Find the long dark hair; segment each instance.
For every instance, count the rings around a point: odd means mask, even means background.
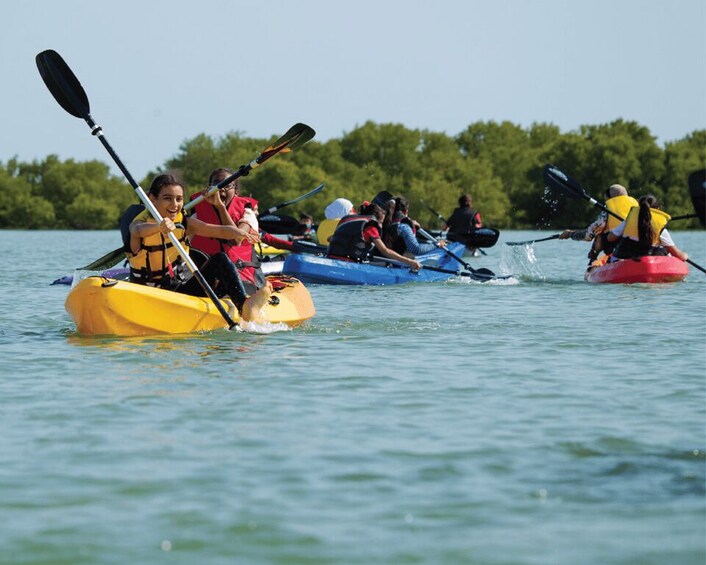
[[[657,199],[654,195],[651,194],[640,197],[638,201],[639,205],[638,224],[638,237],[640,246],[646,249],[652,247],[655,236],[654,231],[652,226],[650,208],[659,208],[659,203]]]
[[[148,193],[156,198],[158,197],[161,191],[165,186],[174,185],[179,185],[184,191],[184,186],[180,178],[174,173],[163,173],[154,178],[150,186]]]

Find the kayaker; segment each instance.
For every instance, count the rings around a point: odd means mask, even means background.
[[[565,230],[560,234],[559,239],[570,239],[578,241],[594,241],[588,254],[589,266],[597,259],[601,252],[610,255],[614,249],[616,243],[608,239],[609,232],[618,226],[621,220],[603,210],[588,227],[582,230]],[[619,184],[612,184],[605,192],[605,206],[612,212],[621,217],[625,218],[632,207],[638,206],[638,201],[629,195],[627,189]]]
[[[130,267],[130,281],[194,296],[205,296],[205,293],[167,237],[168,232],[173,232],[187,252],[186,239],[191,236],[253,242],[257,242],[259,238],[233,225],[218,225],[205,222],[195,217],[188,218],[183,215],[184,189],[182,182],[174,174],[166,173],[157,176],[151,183],[148,196],[164,220],[159,224],[145,211],[132,221],[129,227],[130,241],[129,263]],[[244,313],[244,303],[249,299],[242,281],[233,263],[225,252],[216,252],[199,269],[218,296],[229,296],[240,312]],[[212,205],[219,208],[224,206],[217,191],[207,199]]]
[[[676,246],[665,226],[671,217],[660,209],[658,199],[652,194],[639,197],[638,206],[631,208],[625,220],[607,234],[607,239],[611,242],[616,242],[615,249],[612,256],[612,260],[624,259],[652,255],[665,255],[670,254],[684,261],[688,260],[688,255]]]
[[[382,223],[385,217],[385,211],[380,207],[374,204],[369,204],[361,207],[361,214],[350,214],[340,219],[337,228],[329,240],[329,247],[327,256],[334,258],[350,260],[360,262],[372,260],[376,252],[385,257],[399,261],[409,266],[413,272],[422,269],[421,263],[415,259],[406,257],[387,247],[381,237]]]
[[[465,194],[459,197],[458,202],[459,207],[454,210],[446,222],[445,228],[449,231],[448,239],[453,241],[454,234],[462,235],[466,235],[470,234],[474,231],[483,227],[482,219],[479,212],[473,207],[471,194]]]
[[[399,196],[395,198],[395,210],[389,230],[390,238],[390,242],[389,247],[399,254],[409,254],[413,256],[421,255],[432,251],[438,247],[446,248],[446,240],[428,243],[420,243],[416,237],[416,231],[419,226],[417,222],[409,218],[408,214],[409,210],[409,202],[407,198],[403,196]]]
[[[257,234],[257,220],[252,221],[251,213],[256,217],[258,209],[258,200],[240,195],[240,187],[239,178],[217,191],[220,198],[204,200],[195,206],[195,217],[207,223],[236,226],[253,234]],[[195,236],[191,242],[191,247],[210,256],[219,252],[225,252],[236,266],[247,291],[251,296],[266,285],[266,279],[260,267],[260,262],[255,248],[248,239],[237,241],[227,241],[207,237]],[[291,250],[292,243],[263,232],[258,238],[264,243],[278,248]],[[218,184],[234,172],[229,168],[216,168],[209,176],[208,185],[213,186]],[[191,197],[198,197],[198,193]]]
[[[348,200],[344,198],[338,198],[329,204],[324,210],[325,219],[319,223],[316,232],[318,242],[323,245],[328,245],[329,239],[333,234],[341,218],[355,212],[352,203]]]
[[[312,239],[313,227],[313,217],[307,213],[301,212],[299,216],[299,225],[300,223],[299,233],[291,237],[292,241],[299,240],[309,241]]]

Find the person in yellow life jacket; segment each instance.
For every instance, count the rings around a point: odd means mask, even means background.
[[[653,195],[647,195],[640,198],[637,206],[630,209],[625,220],[608,233],[607,237],[610,242],[617,242],[613,255],[614,260],[638,257],[649,255],[665,255],[670,254],[684,261],[688,260],[688,255],[677,247],[665,226],[671,218],[668,214],[659,209],[658,199]]]
[[[608,233],[620,224],[620,220],[603,210],[593,223],[583,230],[564,230],[558,239],[569,239],[583,241],[593,241],[592,246],[588,254],[589,265],[597,259],[602,250],[607,255],[611,254],[615,246],[614,242],[607,240]],[[613,184],[605,191],[605,206],[612,212],[623,218],[626,217],[631,208],[638,205],[638,200],[628,195],[627,189],[619,184]]]
[[[338,198],[329,204],[324,211],[325,219],[319,223],[316,232],[318,242],[322,245],[328,245],[330,237],[333,235],[341,218],[355,212],[353,208],[353,204],[348,200],[344,198]]]
[[[184,201],[184,186],[175,174],[167,173],[156,176],[151,185],[147,195],[163,219],[159,224],[146,212],[135,218],[129,226],[129,248],[130,280],[136,283],[159,287],[194,296],[206,296],[197,279],[192,274],[167,236],[170,231],[174,234],[187,252],[186,239],[190,236],[196,235],[227,240],[246,240],[257,242],[258,238],[235,226],[210,224],[195,218],[188,218],[181,213]],[[241,313],[248,297],[234,264],[225,253],[219,252],[210,257],[199,270],[219,297],[229,296]],[[209,199],[214,206],[220,199],[217,191]]]

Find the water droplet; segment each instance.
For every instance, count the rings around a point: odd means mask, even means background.
[[[172,544],[170,540],[163,540],[161,543],[161,549],[164,551],[170,551],[172,548]]]

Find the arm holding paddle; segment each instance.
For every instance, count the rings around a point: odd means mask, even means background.
[[[396,260],[410,267],[413,272],[419,271],[422,267],[421,263],[415,259],[408,258],[388,248],[379,237],[372,240],[376,250],[383,256],[392,259]]]

